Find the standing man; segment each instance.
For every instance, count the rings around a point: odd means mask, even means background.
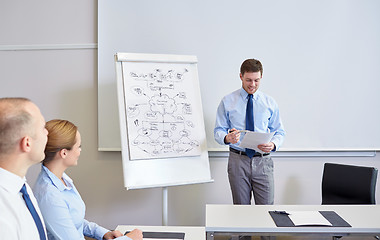
[[[247,205],[251,204],[252,192],[254,197],[255,204],[260,205],[272,205],[274,202],[274,192],[273,161],[269,153],[275,151],[282,145],[285,133],[281,120],[278,106],[274,99],[262,92],[258,91],[263,74],[263,68],[261,62],[255,59],[247,59],[242,63],[240,71],[240,78],[242,82],[242,87],[223,98],[217,110],[214,132],[214,138],[220,144],[229,146],[230,151],[228,165],[228,175],[234,204],[243,204]],[[248,130],[265,133],[274,132],[273,137],[269,143],[264,143],[257,146],[263,153],[256,152],[251,149],[246,149],[239,147],[241,134],[238,130]]]
[[[25,176],[29,167],[42,161],[45,157],[44,152],[48,133],[45,127],[45,121],[38,107],[28,99],[22,98],[0,98],[0,239],[20,239],[43,240],[47,239],[44,222],[36,200],[30,187],[26,181]]]

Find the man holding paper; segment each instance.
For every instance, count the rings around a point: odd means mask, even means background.
[[[258,90],[263,74],[263,68],[261,62],[255,59],[247,59],[242,63],[240,71],[240,78],[242,82],[242,87],[223,98],[217,110],[214,132],[214,138],[220,144],[230,146],[230,150],[228,166],[228,175],[234,204],[251,204],[252,192],[254,196],[255,205],[270,205],[274,203],[274,192],[273,161],[269,153],[278,150],[284,139],[285,133],[280,116],[278,106],[273,98]],[[249,139],[261,137],[269,140],[249,147],[241,145],[241,141],[244,137],[251,138]],[[247,140],[242,143],[247,144]]]

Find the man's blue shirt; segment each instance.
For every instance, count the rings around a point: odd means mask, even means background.
[[[217,142],[222,145],[226,145],[224,141],[225,137],[228,133],[228,130],[234,128],[238,130],[246,130],[246,125],[245,121],[246,117],[246,107],[248,99],[248,93],[242,88],[239,89],[224,97],[220,103],[217,111],[214,132],[214,137]],[[254,126],[255,132],[263,132],[261,133],[276,132],[271,140],[275,144],[275,148],[273,151],[277,150],[282,145],[285,135],[285,131],[280,117],[278,105],[273,98],[257,90],[253,95],[253,104]],[[238,143],[229,145],[238,150],[245,151],[245,149],[239,147],[240,141]],[[244,135],[242,132],[240,139],[243,139]]]

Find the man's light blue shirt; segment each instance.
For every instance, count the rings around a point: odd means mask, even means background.
[[[246,117],[246,109],[248,98],[248,93],[242,88],[239,89],[224,97],[220,103],[216,115],[216,119],[214,131],[214,137],[217,142],[222,145],[227,145],[224,141],[225,137],[230,129],[234,128],[238,130],[246,130],[246,125],[245,121]],[[253,104],[254,126],[255,132],[260,132],[265,133],[274,132],[274,137],[270,140],[275,144],[275,148],[273,151],[278,150],[281,145],[282,145],[285,134],[282,122],[280,117],[278,105],[273,98],[257,90],[253,95]],[[241,151],[245,151],[245,149],[239,147],[240,141],[235,144],[230,144],[231,147]],[[240,139],[243,139],[245,133],[241,133]]]
[[[63,179],[67,185],[65,186],[62,181],[47,168],[43,165],[41,171],[38,177],[33,191],[37,200],[43,216],[46,226],[49,240],[62,239],[85,240],[84,235],[85,236],[97,239],[103,239],[104,234],[110,231],[92,222],[85,220],[85,205],[79,193],[75,187],[71,178],[63,172]],[[116,239],[122,239],[129,240],[131,239],[125,236]]]

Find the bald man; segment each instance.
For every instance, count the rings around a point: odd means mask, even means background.
[[[37,106],[29,100],[24,98],[0,98],[0,227],[0,239],[47,239],[45,225],[38,205],[32,191],[25,178],[28,169],[33,165],[42,161],[44,157],[44,150],[47,140],[47,136],[48,132],[45,128],[45,120]]]

